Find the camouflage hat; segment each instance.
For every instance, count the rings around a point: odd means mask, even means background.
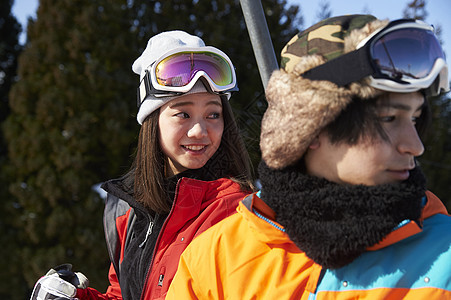
[[[351,51],[355,50],[358,44],[376,30],[387,25],[389,21],[381,21],[370,15],[346,15],[323,20],[293,37],[281,51],[281,69],[273,72],[266,89],[266,96],[268,103],[268,108],[263,117],[260,144],[263,159],[269,167],[279,169],[295,163],[303,156],[307,148],[320,131],[336,118],[339,114],[351,101],[353,97],[366,99],[378,96],[381,92],[369,86],[365,79],[340,87],[330,81],[322,80],[310,80],[300,76],[305,72],[326,62]]]
[[[326,61],[328,61],[344,54],[344,40],[352,30],[361,28],[369,22],[376,20],[375,16],[369,15],[354,15],[350,16],[340,16],[324,20],[312,26],[306,30],[295,35],[286,45],[281,52],[281,68],[288,72],[292,71],[295,65],[299,62],[301,57],[316,54],[323,56]]]

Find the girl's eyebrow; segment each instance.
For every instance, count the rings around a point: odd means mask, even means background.
[[[186,101],[182,102],[178,102],[171,105],[170,106],[171,108],[175,108],[181,106],[193,105],[195,104],[191,101]]]
[[[217,106],[222,107],[222,103],[220,101],[214,100],[210,100],[212,101],[207,102],[207,105],[215,105]]]
[[[192,101],[183,101],[181,102],[177,102],[170,106],[172,108],[176,108],[181,106],[194,105],[194,102]],[[221,107],[222,107],[222,105],[220,101],[215,100],[211,100],[206,103],[206,105],[215,105]]]

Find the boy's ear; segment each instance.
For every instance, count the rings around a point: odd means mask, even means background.
[[[319,136],[316,136],[312,141],[308,147],[308,149],[318,149],[320,146]]]

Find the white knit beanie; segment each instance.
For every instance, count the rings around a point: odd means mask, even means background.
[[[185,48],[196,48],[205,47],[203,40],[198,37],[182,31],[168,31],[156,35],[150,38],[144,51],[135,61],[132,66],[132,70],[137,74],[140,75],[140,82],[144,77],[145,73],[156,60],[169,51],[180,48],[181,52]],[[152,95],[148,95],[141,104],[137,116],[137,122],[141,125],[147,116],[166,103],[180,96],[156,97]],[[182,95],[206,92],[208,92],[203,83],[199,80],[190,91]]]

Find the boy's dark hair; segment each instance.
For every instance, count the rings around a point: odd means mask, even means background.
[[[377,114],[378,99],[383,99],[382,98],[376,98],[363,100],[355,97],[348,106],[340,113],[338,117],[325,128],[331,142],[335,144],[344,142],[349,145],[355,145],[362,139],[369,139],[371,140],[380,137],[388,142],[389,139],[382,127]],[[431,122],[431,116],[430,107],[426,98],[425,100],[422,112],[415,125],[420,138],[423,140],[426,135]]]

